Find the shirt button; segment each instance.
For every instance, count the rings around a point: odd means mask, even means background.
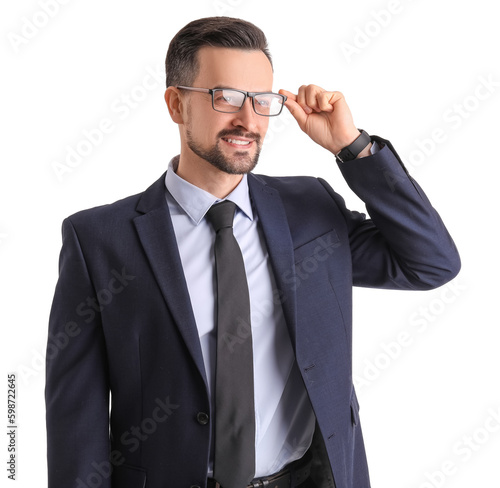
[[[209,419],[209,415],[203,412],[198,412],[196,417],[199,424],[204,425],[205,425],[208,423]]]

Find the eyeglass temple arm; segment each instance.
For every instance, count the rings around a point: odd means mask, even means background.
[[[175,88],[189,90],[194,91],[206,93],[211,93],[212,91],[211,89],[199,88],[183,86],[178,86]]]

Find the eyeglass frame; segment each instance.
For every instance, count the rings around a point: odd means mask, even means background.
[[[272,117],[280,115],[283,109],[283,108],[288,96],[277,93],[271,92],[249,92],[237,89],[231,88],[216,88],[212,89],[182,86],[176,86],[176,88],[205,93],[210,93],[212,100],[212,106],[213,110],[222,113],[236,113],[240,112],[243,107],[245,103],[247,98],[251,98],[252,102],[252,106],[255,113],[260,116],[268,117]],[[214,101],[214,92],[217,90],[230,90],[235,91],[241,93],[245,95],[241,106],[238,110],[229,112],[219,110],[215,108]],[[266,94],[270,94],[284,98],[280,110],[277,114],[269,115],[258,113],[255,107],[255,96],[260,95],[264,95]]]

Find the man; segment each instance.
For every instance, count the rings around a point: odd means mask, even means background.
[[[452,240],[420,187],[408,174],[389,141],[358,131],[342,93],[310,85],[300,87],[297,94],[284,90],[272,93],[273,70],[264,34],[252,24],[238,19],[218,17],[193,21],[173,38],[166,58],[167,86],[165,98],[171,118],[179,126],[181,153],[172,159],[166,172],[144,192],[111,204],[79,212],[64,220],[60,270],[50,320],[46,391],[48,442],[49,488],[88,487],[136,488],[203,487],[242,488],[246,486],[366,488],[370,486],[351,368],[352,330],[351,317],[352,285],[393,289],[427,290],[444,284],[459,272],[460,260]],[[270,117],[279,114],[284,104],[311,139],[333,153],[348,184],[365,203],[371,218],[345,208],[344,201],[324,180],[306,177],[272,178],[251,173],[257,163]]]

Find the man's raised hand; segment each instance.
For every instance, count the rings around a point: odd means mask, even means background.
[[[349,108],[342,93],[338,91],[327,91],[320,87],[312,84],[300,86],[297,95],[280,88],[279,93],[288,96],[285,105],[296,120],[300,128],[314,141],[334,154],[353,142],[360,134],[355,125]]]

